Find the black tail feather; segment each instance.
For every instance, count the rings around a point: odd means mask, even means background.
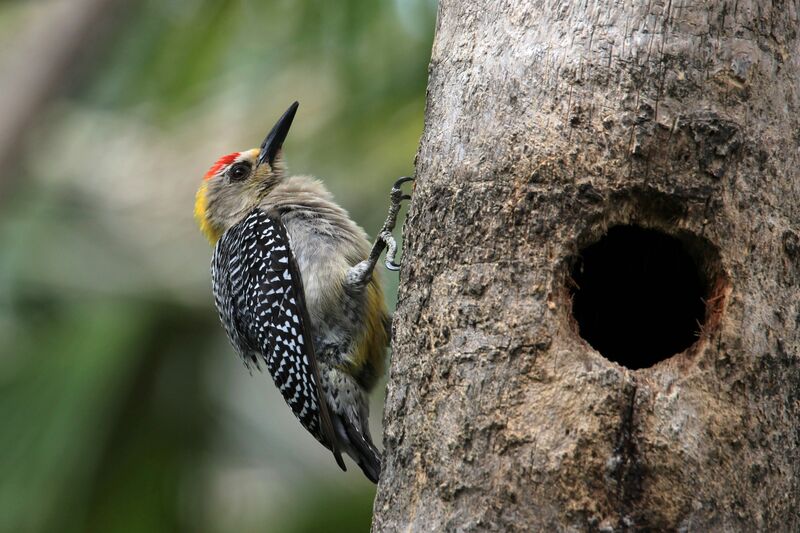
[[[362,470],[367,478],[371,480],[373,483],[377,483],[380,476],[381,468],[381,454],[372,442],[368,430],[363,432],[348,420],[344,417],[337,414],[333,414],[333,424],[337,435],[344,450],[358,465]]]

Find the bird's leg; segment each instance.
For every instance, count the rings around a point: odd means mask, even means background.
[[[396,225],[398,214],[403,200],[409,200],[411,196],[403,192],[401,187],[405,182],[414,181],[412,177],[405,176],[398,179],[394,184],[390,193],[390,205],[387,217],[378,235],[368,258],[350,269],[348,273],[348,283],[352,286],[364,286],[370,279],[375,266],[383,250],[387,249],[385,266],[390,270],[395,271],[400,270],[400,265],[395,262],[395,257],[397,250],[397,245],[392,233]]]
[[[393,236],[392,232],[395,228],[400,207],[403,200],[410,200],[411,196],[403,193],[401,188],[404,183],[411,181],[415,178],[406,176],[398,179],[394,184],[390,193],[390,205],[389,212],[376,241],[370,254],[369,260],[373,262],[373,267],[384,247],[387,247],[386,260],[385,264],[388,270],[396,271],[400,269],[400,265],[394,261],[397,249],[397,245]]]

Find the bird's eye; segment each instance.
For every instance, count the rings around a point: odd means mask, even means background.
[[[227,174],[228,178],[232,181],[241,181],[247,178],[250,172],[251,167],[249,163],[244,162],[240,162],[235,164],[228,169]]]

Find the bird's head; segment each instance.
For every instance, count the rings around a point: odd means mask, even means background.
[[[282,180],[285,174],[281,156],[281,149],[294,117],[299,104],[295,101],[277,122],[264,140],[260,148],[237,152],[221,157],[205,174],[203,182],[197,192],[194,213],[201,230],[213,245],[223,233],[256,206],[269,191]]]

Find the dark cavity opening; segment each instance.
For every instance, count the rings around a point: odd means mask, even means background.
[[[571,288],[574,315],[581,335],[590,345],[607,358],[630,369],[646,368],[685,350],[697,340],[705,320],[709,283],[684,241],[659,231],[630,225],[612,227],[599,241],[584,248],[571,273],[574,284]]]

